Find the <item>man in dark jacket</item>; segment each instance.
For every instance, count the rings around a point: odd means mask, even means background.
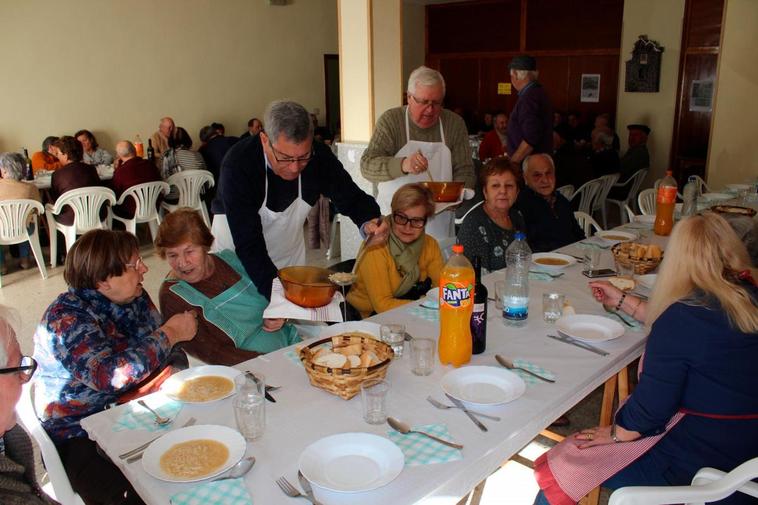
[[[118,200],[127,189],[140,184],[150,182],[161,181],[160,173],[154,163],[137,156],[135,147],[130,141],[122,140],[116,144],[116,152],[118,163],[111,184]],[[136,205],[133,198],[127,198],[122,205],[114,206],[114,213],[120,217],[130,218],[134,216]]]
[[[548,153],[552,152],[553,146],[552,138],[553,124],[552,108],[546,93],[541,84],[537,81],[538,73],[535,59],[527,55],[521,55],[513,58],[509,66],[511,83],[518,92],[518,99],[512,111],[508,122],[507,133],[507,151],[513,163],[521,163],[529,154]]]

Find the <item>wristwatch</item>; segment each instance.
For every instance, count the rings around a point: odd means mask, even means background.
[[[611,425],[610,435],[611,439],[616,443],[621,443],[622,441],[617,437],[616,430],[617,426],[615,422]]]

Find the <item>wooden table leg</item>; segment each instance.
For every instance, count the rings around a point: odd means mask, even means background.
[[[610,426],[613,413],[613,404],[615,397],[617,383],[618,379],[616,374],[605,382],[599,421],[599,426]]]

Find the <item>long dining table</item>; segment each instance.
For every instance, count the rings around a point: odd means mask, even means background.
[[[477,409],[502,418],[499,422],[482,419],[489,430],[483,433],[459,410],[438,410],[426,401],[427,396],[446,401],[439,382],[453,367],[437,363],[431,376],[420,377],[411,373],[408,352],[390,363],[386,378],[391,385],[388,401],[388,414],[413,425],[443,422],[454,440],[464,445],[462,459],[446,463],[406,466],[395,480],[380,488],[360,493],[339,493],[314,486],[316,497],[324,504],[454,504],[559,417],[638,358],[644,349],[646,334],[644,327],[627,328],[622,337],[595,344],[610,354],[603,356],[546,337],[556,331],[555,325],[544,322],[542,316],[542,293],[562,292],[578,314],[610,315],[593,299],[580,263],[563,269],[564,275],[550,281],[530,281],[529,318],[521,328],[506,327],[492,300],[488,307],[486,352],[472,357],[470,365],[498,366],[494,358],[497,353],[513,358],[521,358],[553,372],[557,379],[555,383],[528,384],[522,397],[505,404]],[[266,403],[266,430],[262,437],[247,444],[247,455],[255,456],[257,463],[243,481],[255,504],[297,503],[277,487],[275,480],[282,476],[297,484],[298,460],[305,448],[322,437],[349,432],[366,432],[388,438],[388,425],[370,425],[363,421],[360,394],[348,401],[310,385],[304,369],[296,358],[296,346],[290,346],[240,364],[236,368],[264,373],[267,383],[282,387],[275,392],[276,403]],[[169,504],[171,495],[198,484],[178,484],[165,482],[150,476],[139,462],[126,464],[118,455],[154,437],[155,433],[141,430],[114,432],[113,428],[126,406],[122,405],[88,417],[81,422],[89,435],[121,469],[145,502],[152,505]],[[430,317],[421,317],[418,301],[370,318],[375,323],[403,323],[412,337],[438,338],[439,324]],[[235,427],[231,397],[209,404],[185,404],[172,425],[177,427],[193,416],[199,423]],[[504,273],[499,271],[485,275],[483,281],[490,293],[494,293],[494,283],[504,278]],[[658,237],[636,225],[644,240],[664,247],[668,237]],[[582,255],[578,243],[558,250],[573,255]],[[148,403],[161,401],[161,392],[145,397]],[[605,250],[603,260],[607,266],[613,265],[610,250]]]

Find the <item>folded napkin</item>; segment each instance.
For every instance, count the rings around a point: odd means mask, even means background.
[[[631,331],[640,331],[644,328],[644,324],[638,321],[632,317],[620,311],[617,312],[610,308],[610,311],[606,311],[603,315],[608,318],[617,322],[619,322],[619,317],[626,321],[630,326],[625,325],[621,323],[625,328]],[[613,315],[614,312],[616,316]]]
[[[610,248],[610,242],[598,236],[593,236],[578,243],[582,246],[596,247],[602,249],[606,249]]]
[[[529,271],[529,278],[530,280],[546,282],[551,282],[556,279],[546,272],[534,271]]]
[[[182,491],[171,496],[170,501],[172,505],[252,505],[253,501],[244,484],[244,478],[222,480],[202,484],[185,491]]]
[[[435,322],[439,321],[439,309],[432,309],[426,308],[422,306],[414,304],[409,304],[410,306],[407,310],[408,313],[412,315],[431,322]]]
[[[400,448],[404,455],[406,466],[412,466],[442,463],[464,459],[461,451],[435,441],[428,437],[416,433],[402,434],[394,430],[388,430],[387,435]],[[426,432],[448,441],[454,442],[444,424],[415,425],[412,429]]]
[[[133,430],[142,429],[152,432],[169,429],[171,424],[160,426],[155,423],[155,417],[146,409],[140,405],[135,401],[127,403],[121,415],[112,428],[115,431]],[[175,401],[162,396],[155,396],[148,404],[162,416],[169,418],[175,418],[181,410],[183,405],[181,402]],[[159,399],[164,402],[159,404]]]
[[[283,288],[278,278],[274,278],[272,285],[271,299],[270,303],[263,313],[263,318],[284,318],[316,321],[343,322],[342,310],[339,304],[344,300],[341,292],[335,292],[331,302],[323,307],[311,308],[307,308],[296,305],[285,298]]]
[[[458,199],[454,202],[438,202],[434,204],[434,214],[438,214],[444,211],[450,207],[460,205],[464,200],[468,200],[472,199],[476,195],[473,189],[464,188],[461,193]]]
[[[525,360],[517,358],[512,361],[515,367],[523,368],[531,371],[548,379],[555,380],[556,378],[554,373],[540,366]],[[545,382],[537,378],[522,370],[514,369],[512,371],[521,377],[526,384],[544,384]]]

